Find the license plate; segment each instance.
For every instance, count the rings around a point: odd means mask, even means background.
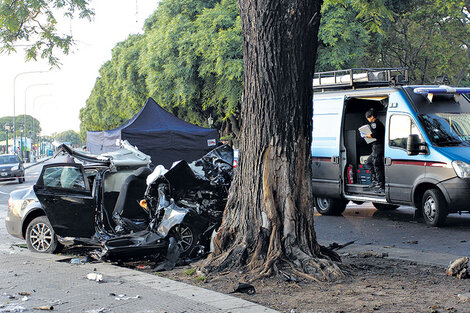
[[[3,172],[2,171],[1,176],[7,176],[7,173]]]

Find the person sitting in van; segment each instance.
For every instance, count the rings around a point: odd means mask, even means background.
[[[366,112],[365,116],[368,121],[371,130],[371,134],[367,134],[366,137],[376,139],[375,141],[371,142],[372,146],[372,152],[366,161],[366,165],[370,171],[371,177],[371,183],[369,187],[376,189],[377,193],[384,192],[384,161],[383,163],[384,155],[384,146],[385,128],[382,122],[377,119],[377,112],[372,108]]]

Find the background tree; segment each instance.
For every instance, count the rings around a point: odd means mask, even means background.
[[[57,134],[54,134],[54,139],[62,143],[68,143],[73,146],[79,146],[83,144],[83,143],[80,137],[79,133],[76,132],[72,130],[68,130]]]
[[[40,122],[35,118],[29,115],[26,115],[26,128],[24,124],[24,120],[23,116],[20,117],[16,116],[16,126],[17,124],[16,133],[16,137],[19,137],[21,134],[21,127],[24,131],[23,135],[26,134],[26,136],[35,138],[39,135],[41,131]],[[9,138],[13,138],[13,117],[9,116],[0,118],[0,140],[5,140],[6,136],[5,125],[8,124],[10,125]]]
[[[97,130],[110,129],[122,124],[139,110],[145,102],[145,98],[151,96],[163,107],[184,120],[208,127],[208,116],[213,117],[215,127],[221,129],[222,134],[238,132],[238,122],[243,73],[241,41],[241,31],[238,6],[235,0],[193,0],[189,1],[163,0],[158,9],[145,23],[143,35],[129,37],[125,42],[118,44],[114,50],[112,59],[103,66],[86,106],[80,113],[82,139],[88,130]]]
[[[240,18],[238,6],[235,0],[194,0],[190,1],[162,0],[158,9],[146,20],[143,35],[133,35],[113,49],[113,58],[103,66],[86,106],[81,113],[81,135],[84,140],[87,130],[97,130],[110,129],[122,124],[140,109],[148,96],[152,96],[163,107],[184,120],[203,126],[208,126],[208,116],[212,117],[222,136],[238,137],[239,131],[243,68]],[[452,84],[468,84],[470,59],[468,45],[468,5],[457,0],[445,1],[416,0],[384,1],[352,0],[325,0],[323,4],[316,69],[320,71],[360,67],[410,67],[412,83],[432,82],[436,76],[447,74]]]
[[[87,0],[30,0],[26,1],[20,0],[2,0],[0,4],[0,51],[5,52],[15,52],[17,44],[26,44],[25,53],[27,60],[36,60],[38,56],[47,60],[53,66],[59,65],[59,61],[57,55],[59,51],[67,55],[73,42],[71,35],[62,34],[58,32],[56,14],[61,13],[67,17],[71,17],[78,13],[78,18],[89,18],[93,15],[93,11],[89,9]]]
[[[239,0],[242,24],[244,63],[244,86],[241,110],[243,124],[240,139],[241,156],[230,192],[222,224],[215,239],[215,248],[206,265],[207,270],[223,271],[238,268],[246,269],[258,276],[270,275],[281,269],[314,279],[328,279],[340,276],[341,272],[322,251],[316,240],[313,222],[313,207],[312,202],[310,149],[312,125],[312,80],[316,55],[317,35],[320,19],[320,1],[286,0]]]

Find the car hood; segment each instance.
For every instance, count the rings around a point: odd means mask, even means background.
[[[64,153],[69,155],[81,161],[113,167],[128,166],[147,166],[151,161],[150,157],[140,151],[135,147],[131,145],[126,141],[122,141],[120,149],[115,151],[106,153],[99,155],[93,155],[79,152],[64,144],[60,145],[57,150],[56,154]]]
[[[463,161],[469,164],[470,164],[470,147],[466,146],[458,146],[456,147],[440,147],[439,150],[442,154],[452,160],[458,160]]]
[[[9,169],[14,166],[15,166],[19,167],[19,163],[10,163],[6,164],[2,164],[0,165],[0,169],[8,168]]]

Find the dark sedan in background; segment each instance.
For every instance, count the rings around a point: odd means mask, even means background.
[[[19,183],[23,183],[25,180],[25,172],[23,162],[17,155],[13,154],[5,154],[0,156],[0,181],[13,180],[17,179]]]

